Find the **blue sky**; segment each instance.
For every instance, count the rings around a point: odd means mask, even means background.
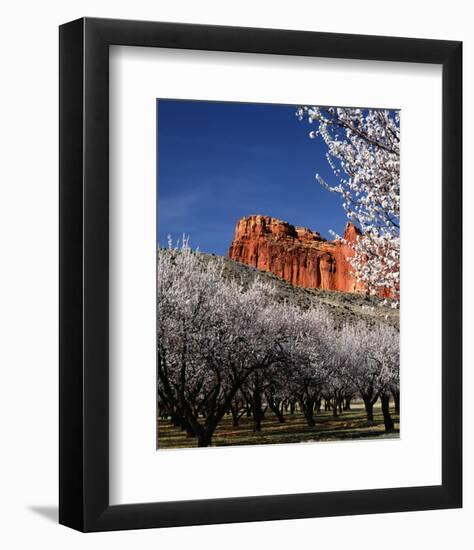
[[[165,100],[157,100],[158,130],[158,213],[157,238],[160,246],[166,245],[168,234],[175,240],[185,234],[189,236],[191,246],[204,252],[226,255],[232,240],[236,224],[241,217],[256,214],[268,215],[318,231],[326,238],[330,238],[329,229],[341,233],[347,220],[341,204],[341,199],[320,186],[314,178],[317,172],[332,184],[335,180],[325,157],[326,147],[320,138],[312,140],[307,136],[311,126],[305,121],[300,122],[295,115],[296,106],[281,105]]]

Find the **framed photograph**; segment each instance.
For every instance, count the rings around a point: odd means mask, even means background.
[[[453,508],[462,506],[462,157],[462,43],[450,41],[84,18],[60,26],[60,523],[83,532]]]

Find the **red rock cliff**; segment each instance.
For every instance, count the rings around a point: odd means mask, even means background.
[[[357,287],[350,265],[347,260],[353,253],[351,247],[339,241],[327,241],[318,233],[302,227],[296,227],[288,223],[268,216],[253,215],[239,220],[236,227],[234,238],[229,250],[228,258],[270,272],[297,286],[350,292],[354,292]],[[350,242],[354,242],[360,232],[353,224],[347,223],[343,237]]]

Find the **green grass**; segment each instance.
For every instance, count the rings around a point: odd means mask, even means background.
[[[251,445],[346,440],[381,438],[399,438],[399,418],[391,406],[391,414],[395,424],[396,432],[387,435],[384,430],[383,419],[380,407],[374,407],[374,422],[367,422],[364,408],[362,403],[353,403],[350,411],[346,411],[334,418],[331,411],[325,411],[315,414],[316,425],[312,427],[308,426],[301,412],[297,411],[291,416],[288,412],[285,416],[285,423],[279,423],[273,414],[267,410],[261,432],[254,432],[252,420],[244,415],[240,420],[238,427],[233,427],[231,415],[225,416],[217,428],[212,441],[212,446],[245,445]],[[168,420],[158,419],[158,449],[187,448],[197,446],[196,438],[188,437],[185,432],[175,426]]]

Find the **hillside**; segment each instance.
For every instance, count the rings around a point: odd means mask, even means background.
[[[326,308],[337,318],[343,321],[359,318],[363,318],[368,322],[383,322],[395,327],[399,327],[399,310],[391,307],[382,305],[383,299],[373,296],[368,296],[358,293],[352,293],[318,289],[297,287],[273,274],[227,258],[223,258],[225,268],[224,272],[225,276],[240,283],[246,288],[256,278],[273,283],[277,290],[278,299],[305,308],[310,307],[313,303]],[[200,253],[204,261],[217,261],[218,256]]]

